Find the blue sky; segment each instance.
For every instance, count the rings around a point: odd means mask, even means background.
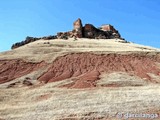
[[[104,24],[111,24],[117,29],[118,29],[122,37],[129,41],[136,42],[134,43],[142,44],[155,47],[160,48],[160,29],[159,31],[160,25],[160,0],[1,0],[0,3],[0,51],[10,50],[11,45],[16,42],[19,42],[25,39],[26,36],[40,37],[49,35],[53,35],[61,31],[67,31],[73,29],[73,22],[78,18],[82,19],[83,24],[90,23],[98,27]]]

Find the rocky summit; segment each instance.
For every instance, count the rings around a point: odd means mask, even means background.
[[[85,26],[82,25],[82,22],[80,18],[78,18],[73,24],[73,29],[72,31],[64,32],[58,32],[57,35],[55,35],[45,36],[41,38],[31,37],[27,36],[25,40],[21,42],[16,42],[18,43],[13,44],[11,48],[14,49],[18,47],[22,46],[31,42],[33,42],[37,40],[44,39],[44,40],[57,39],[64,39],[75,38],[73,39],[82,38],[99,39],[112,39],[117,38],[122,39],[120,34],[119,33],[113,26],[109,24],[103,25],[101,27],[97,28],[95,27],[91,24],[85,24]]]
[[[57,34],[57,38],[62,38],[60,39],[67,38],[73,38],[71,37],[80,38],[84,38],[99,39],[108,39],[117,38],[121,38],[121,37],[119,33],[113,26],[109,24],[103,25],[101,27],[97,28],[91,24],[85,24],[85,26],[82,25],[82,22],[80,18],[73,23],[73,28],[74,28],[73,30],[68,32],[60,33]]]
[[[57,33],[57,35],[46,36],[41,38],[27,37],[25,41],[20,42],[13,45],[13,49],[5,52],[0,52],[0,120],[118,120],[122,119],[135,120],[146,120],[151,119],[160,120],[160,50],[156,48],[151,47],[128,42],[121,38],[119,33],[112,25],[102,25],[101,27],[97,28],[90,24],[83,25],[81,20],[79,19],[73,23],[73,30],[68,32],[61,33]]]

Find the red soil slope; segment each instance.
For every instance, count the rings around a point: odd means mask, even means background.
[[[83,53],[74,53],[59,57],[50,65],[50,67],[47,72],[42,75],[37,80],[42,81],[46,83],[51,82],[60,81],[71,77],[74,82],[70,84],[65,85],[65,87],[72,88],[85,88],[94,87],[96,86],[95,81],[97,81],[102,73],[122,72],[126,72],[133,75],[136,75],[147,80],[151,82],[156,82],[146,73],[152,73],[159,76],[160,74],[160,69],[157,67],[156,62],[160,63],[160,58],[156,55],[147,55],[147,53],[143,53],[139,54],[138,53],[126,54],[116,54],[112,53],[108,54],[103,54]],[[0,84],[3,83],[10,81],[14,79],[28,74],[39,69],[40,68],[45,66],[46,65],[44,62],[36,63],[26,62],[22,60],[0,60]]]
[[[34,63],[26,62],[22,60],[0,60],[0,84],[3,83],[10,81],[14,79],[28,74],[34,71],[39,69],[41,67],[45,65],[45,63],[43,62],[38,63]]]
[[[38,78],[38,80],[42,81],[46,82],[45,83],[58,81],[73,77],[76,77],[74,81],[76,81],[74,83],[67,85],[67,87],[72,88],[82,88],[95,87],[95,81],[99,79],[99,75],[105,72],[110,73],[115,71],[116,72],[126,72],[131,74],[136,75],[142,78],[146,78],[148,80],[152,82],[154,82],[147,73],[152,73],[156,75],[159,75],[160,71],[155,62],[160,62],[160,60],[157,56],[153,55],[147,55],[147,53],[139,54],[137,53],[133,54],[124,54],[126,55],[120,54],[103,54],[83,53],[72,53],[56,59],[52,64],[48,71]]]

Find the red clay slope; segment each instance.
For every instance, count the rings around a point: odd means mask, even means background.
[[[103,54],[83,53],[73,53],[58,58],[54,61],[48,71],[41,76],[40,76],[38,80],[43,81],[46,83],[51,82],[60,81],[68,78],[75,77],[76,77],[75,82],[71,84],[67,85],[67,87],[72,88],[82,88],[95,87],[95,81],[99,79],[99,75],[104,72],[109,73],[116,71],[125,72],[135,75],[136,75],[142,78],[146,78],[148,80],[152,82],[154,82],[147,73],[152,73],[156,75],[159,75],[160,71],[155,62],[160,62],[160,60],[157,56],[153,55],[147,55],[147,53],[139,54],[124,54],[126,55],[120,54]]]
[[[28,74],[39,69],[41,67],[45,65],[45,63],[44,62],[36,63],[26,62],[22,60],[0,60],[0,84],[3,83],[10,81],[14,79]]]

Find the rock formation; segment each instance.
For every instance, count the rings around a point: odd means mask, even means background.
[[[79,38],[85,38],[100,39],[108,39],[121,38],[121,36],[117,30],[111,25],[110,24],[108,25],[102,25],[101,27],[97,28],[93,25],[91,24],[85,24],[85,26],[82,25],[82,22],[80,18],[78,18],[73,24],[73,28],[75,28],[71,31],[67,32],[61,32],[57,33],[57,38],[62,39],[66,39],[74,37]]]
[[[84,33],[84,37],[89,38],[94,38],[95,34],[98,33],[97,29],[91,24],[87,24],[83,27]]]
[[[24,41],[20,42],[18,42],[12,45],[11,49],[14,49],[34,41],[42,39],[46,40],[55,39],[63,39],[67,40],[69,38],[84,38],[101,39],[111,39],[118,38],[122,39],[121,36],[117,30],[111,25],[110,24],[106,25],[102,25],[101,27],[97,28],[91,24],[85,24],[85,26],[82,25],[82,22],[80,18],[78,18],[73,24],[73,29],[72,31],[64,32],[58,32],[57,35],[55,35],[45,36],[41,38],[31,37],[26,37],[26,39]]]
[[[103,25],[99,28],[104,31],[108,31],[109,33],[109,30],[112,34],[110,38],[120,38],[121,37],[119,33],[112,25],[108,24],[104,25]]]
[[[83,28],[82,23],[80,18],[73,23],[74,28],[73,32],[74,30],[76,34],[74,35],[77,37],[82,38],[83,37],[82,33],[83,35],[82,30]]]
[[[105,32],[101,30],[96,28],[91,24],[86,24],[83,29],[84,33],[84,37],[86,38],[99,39],[109,39],[111,35],[108,31]]]

